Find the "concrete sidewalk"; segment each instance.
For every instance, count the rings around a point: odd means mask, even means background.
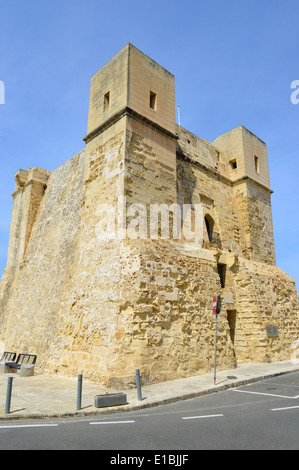
[[[0,374],[0,420],[52,418],[60,417],[83,416],[135,410],[195,397],[214,392],[237,387],[253,382],[292,372],[299,371],[299,364],[294,361],[286,361],[277,363],[263,364],[243,364],[232,370],[217,372],[216,385],[214,385],[213,374],[203,375],[156,384],[142,387],[142,401],[138,401],[136,389],[122,390],[120,391],[127,394],[128,405],[105,408],[94,408],[94,396],[103,394],[117,392],[83,379],[82,404],[80,411],[76,411],[77,399],[77,378],[72,379],[38,374],[32,377],[21,377],[17,374]],[[8,376],[14,377],[13,381],[10,413],[4,415]]]

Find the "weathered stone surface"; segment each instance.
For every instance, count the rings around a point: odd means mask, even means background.
[[[3,374],[9,373],[11,372],[11,368],[4,363],[6,362],[0,362],[0,373]]]
[[[98,408],[125,405],[127,404],[127,395],[123,393],[114,393],[116,394],[96,395],[94,398],[94,406]]]
[[[34,365],[21,365],[20,370],[20,376],[23,377],[29,377],[34,376]]]
[[[294,281],[275,265],[275,254],[266,145],[242,126],[218,138],[211,144],[175,124],[174,93],[174,76],[128,44],[119,54],[92,78],[86,148],[51,173],[37,168],[17,173],[8,261],[0,286],[0,332],[6,349],[37,354],[36,370],[71,376],[83,373],[85,377],[113,387],[135,386],[135,369],[140,368],[144,383],[183,377],[213,371],[215,318],[211,311],[213,295],[222,295],[222,310],[218,319],[218,338],[217,363],[219,368],[231,368],[239,362],[290,360],[293,342],[299,339],[299,319],[298,296]],[[130,212],[134,204],[148,213],[153,204],[199,204],[203,210],[203,245],[196,249],[186,240],[152,238],[148,218],[139,231],[141,238],[124,235],[137,215]],[[277,325],[279,336],[267,336],[268,324]],[[150,107],[150,90],[158,95],[156,110]],[[104,97],[110,90],[110,108],[103,110]],[[103,228],[106,234],[116,233],[116,237],[103,237]],[[254,168],[259,157],[259,172]]]

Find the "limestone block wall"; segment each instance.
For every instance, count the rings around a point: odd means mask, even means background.
[[[156,62],[148,57],[136,48],[130,44],[127,45],[129,66],[128,85],[128,106],[144,117],[156,123],[163,128],[173,133],[175,129],[175,89],[174,84],[175,78],[171,73]],[[154,94],[154,102],[150,103],[150,93]]]
[[[221,158],[227,165],[229,176],[232,181],[236,181],[245,176],[252,178],[265,187],[270,188],[269,171],[268,164],[267,147],[265,143],[242,125],[220,136],[213,141],[212,144],[221,151]]]
[[[22,263],[24,258],[30,237],[45,190],[49,173],[45,170],[36,167],[27,171],[20,170],[16,173],[15,178],[16,183],[13,195],[14,199],[10,235],[7,266],[6,271],[13,270]]]
[[[65,299],[68,295],[68,287],[72,274],[72,264],[76,251],[77,236],[81,224],[80,215],[83,199],[83,182],[85,167],[85,153],[81,152],[49,175],[47,186],[39,207],[28,244],[25,256],[21,265],[16,265],[14,270],[9,270],[2,280],[0,286],[0,319],[1,339],[8,350],[38,354],[38,367],[42,370],[50,357],[55,357],[58,353],[57,349],[64,334],[61,330],[61,320],[64,314],[63,306]]]
[[[124,108],[127,104],[128,97],[126,84],[128,79],[128,54],[127,47],[126,47],[121,51],[98,71],[91,79],[89,109],[87,133],[89,134],[94,131],[100,126],[111,119],[118,112]]]
[[[273,227],[271,201],[271,193],[260,187],[253,182],[247,181],[234,186],[235,201],[239,216],[239,219],[245,235],[246,243],[246,251],[251,259],[255,260],[259,260],[265,263],[275,265],[276,263]]]
[[[193,182],[192,198],[203,201],[214,215],[220,235],[221,249],[208,245],[199,252],[184,251],[183,246],[167,240],[102,240],[96,229],[98,223],[97,200],[113,195],[111,202],[117,195],[118,181],[123,180],[120,173],[114,175],[121,167],[123,133],[114,133],[114,137],[106,138],[92,155],[82,152],[50,174],[45,192],[34,224],[23,264],[5,283],[1,282],[1,339],[9,349],[38,354],[38,368],[42,371],[72,376],[83,372],[85,377],[113,387],[122,387],[134,383],[134,368],[140,368],[146,381],[151,382],[189,376],[213,370],[215,317],[212,313],[212,299],[214,295],[222,294],[223,306],[219,319],[218,368],[230,368],[241,362],[289,359],[291,352],[291,344],[298,336],[298,298],[294,282],[277,268],[247,259],[242,255],[242,249],[235,249],[238,239],[244,239],[243,231],[232,230],[237,220],[237,210],[227,182],[204,174],[201,168],[182,158],[178,159],[177,176],[187,200],[190,195],[186,188]],[[219,262],[226,264],[226,284],[222,289],[217,266]],[[279,337],[267,337],[267,324],[277,325]],[[109,175],[106,186],[100,183],[103,175]],[[137,177],[140,170],[135,168]]]
[[[270,362],[282,360],[290,360],[293,351],[292,345],[298,338],[299,304],[298,295],[294,281],[279,268],[256,262],[240,259],[239,268],[235,275],[236,300],[235,307],[237,311],[235,349],[238,362]],[[277,326],[279,336],[267,336],[267,325]]]
[[[139,294],[137,305],[130,304],[133,314],[133,320],[130,338],[130,351],[137,359],[138,366],[142,369],[149,381],[165,380],[197,374],[199,370],[203,373],[213,369],[213,340],[215,324],[215,318],[212,313],[210,300],[215,292],[219,292],[220,284],[215,264],[209,260],[195,257],[187,257],[167,242],[157,241],[151,241],[138,246],[142,249],[141,256]],[[226,341],[228,328],[226,319],[222,316],[219,320],[219,363],[222,367],[227,366],[232,367],[235,362],[232,345]]]
[[[186,160],[185,155],[177,154],[178,201],[187,204],[203,204],[203,215],[209,215],[214,221],[214,232],[219,235],[219,243],[215,247],[233,252],[241,256],[246,254],[246,241],[244,232],[241,227],[237,208],[232,189],[231,182],[225,178],[221,178],[221,173],[215,171],[207,172],[205,167],[189,156]],[[209,248],[213,247],[208,240],[205,225],[204,227],[204,247]]]
[[[128,204],[140,203],[145,205],[149,210],[149,204],[160,203],[171,204],[176,201],[176,186],[177,182],[176,169],[176,145],[175,141],[144,124],[133,119],[129,119],[129,124],[127,129],[126,152],[126,159],[125,194]]]

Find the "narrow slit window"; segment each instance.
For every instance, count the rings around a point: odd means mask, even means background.
[[[150,92],[150,108],[154,110],[156,110],[157,102],[157,97],[156,93],[155,93],[151,91]]]
[[[213,219],[209,216],[208,215],[204,217],[206,228],[208,236],[209,242],[212,242],[213,240],[213,231],[214,223]]]
[[[255,171],[259,174],[260,172],[260,167],[259,158],[260,157],[254,156]]]
[[[108,110],[110,105],[110,92],[107,92],[104,96],[104,111]]]
[[[230,332],[230,336],[233,346],[235,342],[236,321],[236,311],[229,311],[228,309],[227,314],[227,318]]]

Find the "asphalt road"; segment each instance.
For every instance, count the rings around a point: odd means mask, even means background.
[[[293,373],[259,382],[236,389],[220,392],[194,399],[133,412],[117,413],[85,418],[73,418],[56,420],[22,421],[0,421],[0,450],[107,450],[103,454],[107,462],[113,464],[129,464],[141,468],[150,464],[162,465],[166,463],[178,466],[187,466],[191,461],[192,450],[299,450],[299,373]],[[125,459],[129,456],[145,460],[115,461],[112,459]],[[169,457],[162,453],[167,450],[172,452],[172,462],[166,461]],[[152,451],[149,455],[145,451]]]

